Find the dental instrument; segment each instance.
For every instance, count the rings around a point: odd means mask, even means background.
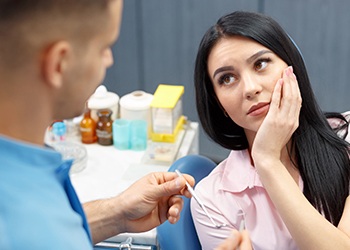
[[[229,226],[228,224],[224,223],[219,224],[215,223],[214,219],[212,217],[208,212],[204,204],[201,200],[197,195],[194,190],[188,182],[186,181],[186,185],[188,190],[191,194],[192,196],[200,206],[206,215],[210,220],[215,227],[219,229],[220,228]],[[179,177],[183,177],[185,179],[180,171],[176,169],[175,171],[176,173]]]

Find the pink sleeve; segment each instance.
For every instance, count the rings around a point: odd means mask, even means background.
[[[191,200],[191,211],[197,233],[202,246],[202,250],[210,250],[214,249],[226,239],[231,233],[233,227],[223,227],[219,229],[215,227],[199,205],[193,197]],[[219,223],[228,223],[226,219],[218,210],[217,205],[220,205],[218,201],[217,203],[213,197],[218,197],[216,193],[215,188],[209,188],[215,186],[209,179],[204,179],[196,185],[196,191],[197,195],[201,198],[207,209],[209,213],[213,218],[215,222]]]

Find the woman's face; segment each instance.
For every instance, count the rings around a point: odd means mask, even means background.
[[[269,49],[251,39],[239,36],[222,38],[212,49],[208,58],[208,72],[213,84],[214,90],[217,97],[222,106],[230,118],[238,125],[245,129],[245,133],[256,133],[267,113],[275,85],[282,76],[283,71],[288,65]]]

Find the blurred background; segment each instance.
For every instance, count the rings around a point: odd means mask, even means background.
[[[219,17],[237,10],[244,10],[264,13],[273,17],[290,35],[298,45],[303,55],[314,91],[321,107],[325,111],[333,111],[342,112],[350,109],[349,97],[350,87],[348,73],[350,76],[350,16],[348,12],[350,8],[350,1],[344,0],[210,0],[124,0],[124,10],[120,38],[113,48],[115,63],[107,72],[105,83],[109,91],[117,93],[120,97],[133,91],[140,90],[153,94],[159,84],[163,83],[186,86],[183,98],[184,115],[193,121],[198,121],[193,82],[193,71],[196,54],[201,38],[209,27],[215,24]],[[211,141],[200,127],[200,153],[209,157],[216,161],[226,158],[228,151]]]

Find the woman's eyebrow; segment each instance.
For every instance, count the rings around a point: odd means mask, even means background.
[[[261,56],[265,54],[271,53],[272,54],[273,52],[269,50],[261,50],[251,56],[246,60],[249,65],[251,63]],[[217,74],[224,71],[230,71],[234,70],[234,67],[232,66],[224,66],[215,70],[214,74],[213,75],[213,80]]]
[[[215,71],[213,75],[213,80],[217,74],[224,71],[234,70],[234,67],[232,66],[225,66],[221,67],[215,70]]]
[[[272,51],[268,50],[262,50],[256,53],[251,56],[246,60],[249,65],[251,63],[261,56],[268,53],[273,53]]]

